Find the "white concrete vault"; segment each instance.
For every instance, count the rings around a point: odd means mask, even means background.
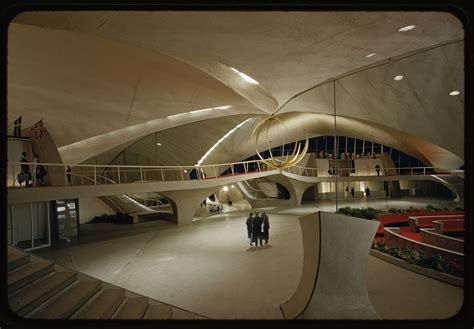
[[[178,166],[182,165],[186,166],[193,165],[206,153],[211,146],[230,130],[240,123],[247,119],[252,117],[251,113],[236,115],[195,122],[155,132],[144,137],[136,139],[130,142],[123,143],[108,151],[99,154],[84,161],[84,163],[93,164],[122,164]],[[121,153],[126,153],[124,158]]]
[[[42,118],[58,148],[62,161],[70,164],[94,161],[105,163],[122,150],[153,134],[161,134],[170,147],[168,165],[191,165],[236,123],[237,119],[255,118],[219,145],[203,164],[239,161],[256,153],[249,135],[259,116],[276,111],[287,116],[290,131],[307,130],[310,136],[334,135],[333,79],[335,79],[337,135],[371,140],[401,150],[439,168],[456,169],[463,164],[464,137],[463,133],[464,83],[463,29],[460,21],[448,12],[258,12],[154,11],[148,12],[106,11],[23,12],[9,25],[8,110],[9,123],[22,114],[25,127]],[[259,84],[246,83],[232,67],[258,80]],[[190,114],[190,111],[228,105],[229,109]],[[407,32],[396,32],[399,28],[413,23],[417,28]],[[151,159],[149,146],[137,152]],[[447,96],[451,90],[460,90],[461,96]],[[393,75],[404,74],[403,81],[393,81]]]

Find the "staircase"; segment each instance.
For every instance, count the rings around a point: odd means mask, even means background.
[[[458,176],[459,175],[433,175],[433,177],[437,178],[441,183],[450,189],[455,193],[457,194],[455,199],[454,200],[455,202],[459,202],[463,203],[464,201],[464,180],[463,178]]]
[[[207,319],[206,317],[166,304],[107,283],[86,275],[52,263],[42,258],[33,255],[16,248],[8,246],[8,297],[10,308],[18,315],[25,318],[38,319]]]
[[[237,182],[237,185],[246,196],[255,199],[265,199],[267,198],[266,194],[255,186],[253,182],[245,181],[245,180],[241,182]]]

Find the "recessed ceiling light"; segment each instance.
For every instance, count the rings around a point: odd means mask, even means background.
[[[226,186],[225,185],[223,189],[224,191],[225,192],[226,192],[230,189]]]
[[[228,105],[226,106],[214,107],[215,110],[223,110],[227,109],[231,107],[232,106]]]
[[[197,163],[199,166],[216,147],[227,138],[234,132],[238,129],[243,125],[252,119],[253,118],[250,118],[242,122],[236,126],[228,132],[215,143],[202,157]]]
[[[398,75],[394,77],[393,80],[398,81],[402,80],[404,77],[403,75]]]
[[[187,173],[187,171],[188,170],[184,169],[184,173]]]
[[[456,96],[460,94],[460,91],[455,90],[453,91],[452,91],[448,94],[451,96]]]
[[[364,57],[368,58],[372,57],[376,55],[376,53],[371,53],[367,55]]]
[[[184,112],[186,113],[182,113],[173,115],[167,116],[167,118],[174,118],[188,114],[188,112]]]
[[[158,142],[157,145],[157,146],[161,146],[162,144]]]
[[[246,81],[252,84],[258,84],[260,83],[244,73],[240,72],[239,75]]]
[[[204,112],[213,110],[213,108],[205,108],[207,109],[202,109],[189,112],[190,113],[192,114]]]
[[[259,82],[242,72],[241,72],[236,69],[232,67],[230,67],[233,71],[237,73],[246,81],[252,84],[259,84]]]
[[[398,32],[403,32],[411,30],[415,28],[415,25],[409,25],[404,27],[403,27],[399,29],[398,28]]]

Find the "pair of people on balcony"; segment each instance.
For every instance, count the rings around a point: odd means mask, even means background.
[[[28,163],[28,158],[27,160],[26,152],[22,152],[22,157],[20,160],[21,163],[20,168],[20,173],[17,178],[20,185],[20,187],[24,181],[25,186],[35,186],[44,185],[44,177],[47,173],[43,165],[37,165],[39,162],[39,158],[37,154],[34,155],[33,163],[32,168],[33,176],[30,170]]]
[[[268,244],[269,238],[269,228],[270,228],[268,216],[264,213],[260,216],[256,211],[255,216],[251,212],[246,222],[247,227],[248,237],[250,240],[250,244],[252,247],[254,242],[257,248],[259,242],[261,247],[263,245],[262,240],[265,240],[265,244]]]

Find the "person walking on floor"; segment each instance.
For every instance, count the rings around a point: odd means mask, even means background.
[[[246,221],[246,222],[248,237],[250,241],[250,245],[253,246],[252,241],[252,229],[253,217],[253,213],[250,213]]]
[[[255,242],[255,245],[258,246],[258,242],[260,242],[260,246],[262,246],[262,240],[261,236],[262,226],[263,220],[261,216],[259,216],[257,212],[256,212],[252,222],[252,242]]]
[[[263,224],[262,239],[265,240],[265,244],[268,244],[269,236],[269,230],[270,228],[268,215],[267,217],[266,213],[264,213],[262,214]]]
[[[353,199],[355,195],[355,192],[354,187],[351,187],[351,195]]]
[[[368,199],[370,198],[370,190],[368,186],[367,186],[365,190],[367,200]]]

